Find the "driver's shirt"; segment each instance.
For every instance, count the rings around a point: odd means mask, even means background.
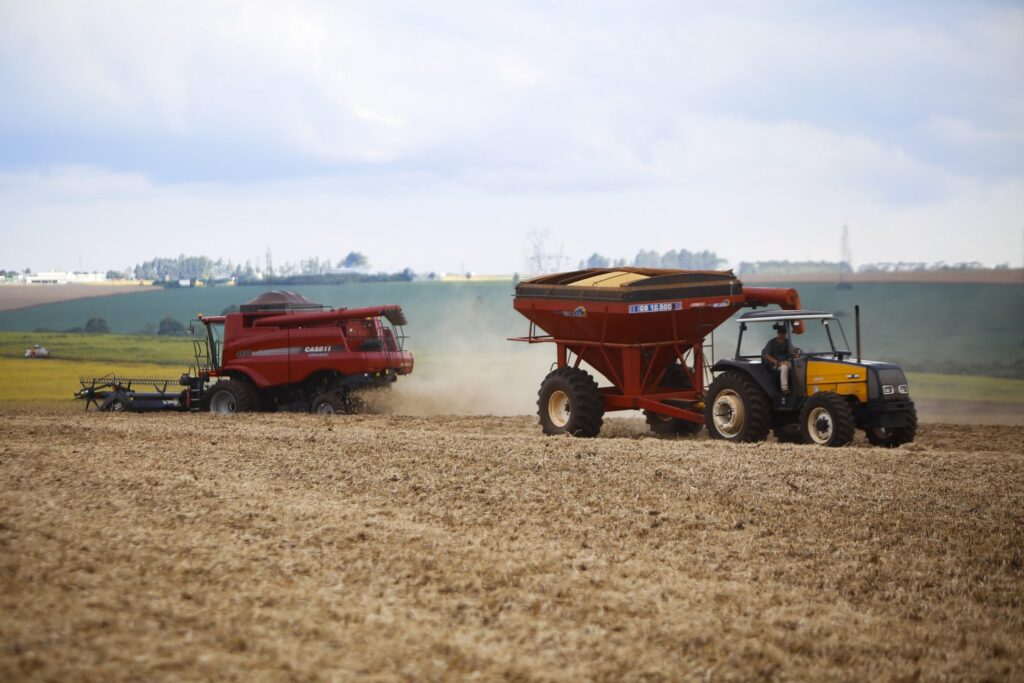
[[[791,346],[788,339],[781,341],[776,337],[769,340],[763,350],[762,357],[769,355],[777,361],[790,360],[791,353],[790,352]]]

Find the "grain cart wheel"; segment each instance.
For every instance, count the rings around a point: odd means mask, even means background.
[[[644,410],[644,414],[647,422],[651,430],[657,435],[670,436],[692,436],[697,434],[702,430],[702,425],[685,420],[659,414],[649,410]]]
[[[890,448],[894,448],[913,441],[916,435],[917,422],[916,409],[911,408],[907,425],[899,428],[894,428],[870,427],[865,430],[867,438],[872,445]]]
[[[348,412],[345,401],[341,396],[335,393],[323,393],[315,397],[311,405],[311,412],[317,414],[339,414]]]
[[[852,409],[846,399],[833,392],[822,392],[813,395],[807,400],[800,414],[799,424],[804,443],[826,446],[844,446],[852,441],[855,430],[855,422]]]
[[[753,442],[764,441],[769,434],[771,409],[768,397],[764,392],[746,373],[739,371],[727,371],[714,380],[709,389],[705,412],[707,430],[712,438],[724,439],[740,442]]]
[[[561,367],[549,373],[542,383],[539,393],[538,412],[543,432],[548,435],[569,434],[580,437],[595,437],[600,430],[603,420],[603,399],[593,378],[585,371],[569,367]]]
[[[220,414],[229,414],[252,411],[258,408],[260,404],[259,394],[253,385],[246,381],[233,379],[217,382],[210,391],[209,408],[211,413]]]

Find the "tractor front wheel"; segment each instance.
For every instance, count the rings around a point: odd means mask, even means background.
[[[550,372],[541,385],[538,402],[538,412],[543,432],[549,435],[568,434],[580,437],[595,437],[600,431],[603,421],[603,398],[600,393],[596,381],[585,371],[569,367],[562,367]]]
[[[872,445],[890,448],[894,448],[913,441],[916,435],[917,423],[916,409],[911,408],[906,426],[897,428],[869,427],[865,430],[868,440]]]
[[[217,414],[231,414],[256,410],[260,404],[259,393],[251,383],[242,380],[231,379],[218,382],[210,390],[209,404],[210,412]]]
[[[742,442],[757,442],[766,440],[770,430],[771,406],[767,395],[746,373],[734,370],[723,373],[710,386],[705,410],[706,424],[709,434],[713,438]]]
[[[699,433],[702,429],[702,425],[697,423],[656,413],[649,410],[644,410],[644,414],[651,431],[660,436],[693,436]]]
[[[801,412],[799,423],[804,443],[833,447],[847,445],[853,440],[855,429],[855,421],[852,409],[848,401],[834,392],[822,392],[813,395],[806,402]]]

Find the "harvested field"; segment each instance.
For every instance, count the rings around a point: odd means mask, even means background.
[[[0,286],[0,311],[12,310],[49,303],[78,299],[108,296],[118,294],[157,291],[156,287],[145,287],[138,285],[106,285],[102,284],[86,285],[7,284]]]
[[[639,420],[613,420],[597,440],[541,437],[532,418],[249,415],[226,418],[204,415],[7,414],[0,415],[0,679],[459,679],[468,677],[553,680],[782,679],[1021,680],[1024,669],[1024,427],[927,425],[917,443],[897,450],[730,444],[642,438]]]

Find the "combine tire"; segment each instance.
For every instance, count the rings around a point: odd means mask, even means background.
[[[211,413],[220,414],[229,414],[252,411],[258,409],[260,405],[260,397],[258,391],[251,383],[241,380],[230,379],[216,383],[209,394],[209,408]]]
[[[705,412],[707,429],[711,437],[739,442],[757,442],[766,440],[770,430],[771,405],[764,391],[746,374],[740,371],[728,371],[716,378],[709,389]]]
[[[855,429],[855,422],[852,409],[847,400],[833,392],[821,392],[809,397],[801,411],[799,424],[804,443],[833,447],[847,445],[853,440]]]
[[[568,434],[580,437],[595,437],[600,430],[603,420],[603,398],[594,379],[585,371],[569,367],[561,367],[549,373],[542,383],[539,393],[538,412],[543,432],[548,435]]]
[[[897,428],[884,428],[880,427],[872,428],[870,427],[865,430],[867,438],[872,445],[890,448],[894,448],[913,441],[916,435],[917,421],[916,410],[912,407],[911,409],[907,426]]]
[[[337,414],[349,412],[343,397],[335,393],[324,393],[317,396],[313,401],[311,405],[311,412],[317,414]]]
[[[702,430],[702,425],[685,420],[659,414],[645,409],[644,413],[646,420],[650,428],[655,434],[663,436],[692,436],[697,434]]]

